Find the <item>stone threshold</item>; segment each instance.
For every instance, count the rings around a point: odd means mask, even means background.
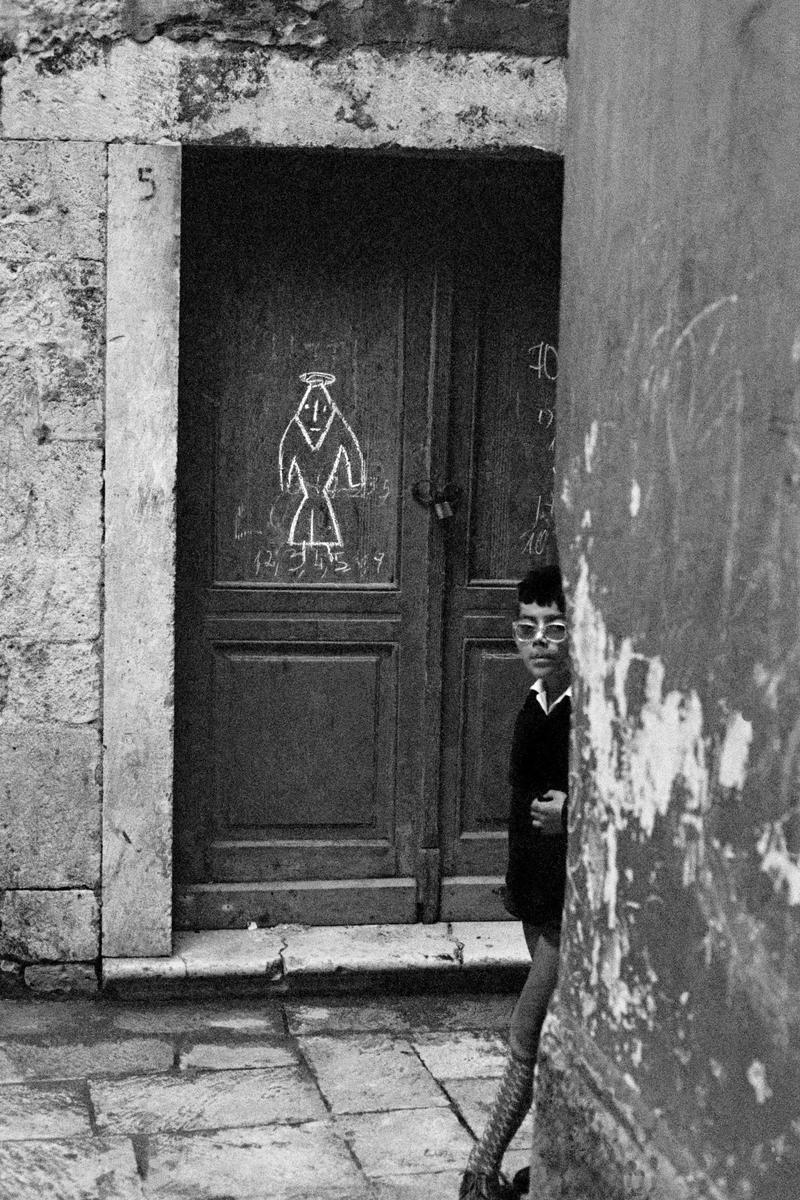
[[[263,929],[175,932],[171,956],[102,959],[102,989],[111,996],[179,996],[210,994],[276,994],[314,992],[366,991],[384,989],[437,992],[482,986],[483,979],[495,990],[516,990],[531,964],[519,921],[309,927],[290,924]]]

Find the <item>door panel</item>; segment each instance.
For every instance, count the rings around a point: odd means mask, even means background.
[[[409,171],[400,163],[327,156],[196,151],[185,158],[182,316],[176,708],[176,908],[179,924],[301,918],[318,921],[409,920],[417,912],[413,872],[422,780],[413,755],[424,723],[424,648],[428,634],[427,570],[431,515],[406,503],[404,479],[430,451],[430,413],[438,406],[430,370],[436,268],[421,223],[396,207]]]
[[[388,810],[387,783],[394,777],[391,751],[396,688],[395,669],[389,652],[346,644],[316,643],[215,646],[214,674],[215,758],[220,772],[216,790],[223,815],[219,832],[240,835],[252,829],[274,836],[328,835],[344,829],[367,836],[386,835]],[[381,763],[379,750],[387,746],[389,754]],[[280,728],[281,738],[272,736]]]
[[[508,635],[516,580],[532,561],[553,561],[552,499],[560,170],[555,162],[450,161],[196,148],[184,156],[176,651],[176,914],[182,927],[212,927],[294,920],[341,924],[471,915],[480,894],[483,918],[504,916],[487,896],[504,866],[507,744],[524,681]],[[464,490],[453,518],[440,521],[412,496],[414,483],[442,484],[449,478]]]
[[[559,265],[560,173],[557,163],[533,172],[510,164],[492,178],[487,173],[475,188],[481,234],[471,240],[469,257],[459,259],[454,279],[448,478],[461,486],[465,500],[451,522],[445,601],[442,730],[441,813],[443,883],[440,914],[445,919],[501,919],[505,914],[495,894],[505,869],[509,747],[514,721],[530,682],[514,650],[510,628],[516,605],[516,583],[532,564],[555,562],[557,554],[552,520]]]

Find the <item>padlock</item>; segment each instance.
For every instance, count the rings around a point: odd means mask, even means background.
[[[449,501],[438,497],[434,502],[434,512],[438,519],[442,520],[453,517],[453,508]]]

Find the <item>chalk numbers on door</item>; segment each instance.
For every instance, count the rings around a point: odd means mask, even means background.
[[[558,352],[552,344],[543,341],[528,347],[528,368],[535,373],[538,379],[544,379],[550,382],[555,382],[558,376]]]

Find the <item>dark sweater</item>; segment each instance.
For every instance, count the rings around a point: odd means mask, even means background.
[[[560,701],[549,714],[545,714],[535,692],[530,690],[516,721],[512,744],[509,776],[512,792],[509,826],[509,854],[506,887],[511,910],[523,920],[538,925],[560,920],[565,893],[567,834],[545,835],[531,828],[530,802],[550,789],[568,792],[569,746],[571,704],[568,697]]]

